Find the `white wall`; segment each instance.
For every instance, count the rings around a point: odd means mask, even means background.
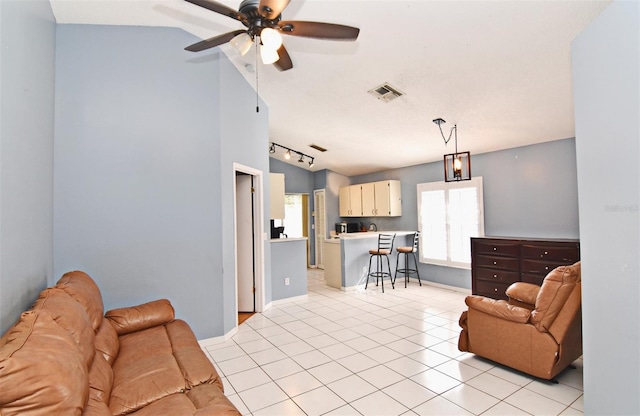
[[[49,1],[4,1],[0,2],[0,52],[1,64],[0,87],[1,93],[0,116],[0,334],[18,319],[21,312],[29,307],[43,288],[53,281],[53,159],[55,24]]]
[[[572,51],[576,138],[583,290],[584,384],[585,414],[604,415],[640,415],[640,346],[639,342],[640,314],[638,307],[640,295],[639,242],[639,206],[640,172],[638,166],[640,155],[639,139],[640,135],[640,1],[615,1],[573,42]]]

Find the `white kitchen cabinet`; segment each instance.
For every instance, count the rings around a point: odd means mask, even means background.
[[[361,185],[350,185],[352,186],[341,187],[339,190],[339,211],[341,217],[359,217],[363,216],[362,206]]]
[[[350,186],[349,188],[357,187],[360,191],[361,203],[361,209],[359,214],[357,210],[352,209],[348,212],[343,210],[343,193],[346,199],[347,192],[341,189],[340,198],[340,216],[375,217],[390,217],[402,215],[401,196],[401,188],[400,181],[396,180],[389,180],[385,181],[373,182]],[[350,198],[352,193],[349,193]]]
[[[284,174],[278,173],[269,173],[270,185],[270,219],[284,219],[285,215],[285,178]]]

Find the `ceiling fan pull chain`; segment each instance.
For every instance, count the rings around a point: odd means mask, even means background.
[[[255,42],[256,47],[255,60],[255,64],[256,84],[256,112],[259,113],[259,101],[258,80],[258,42]]]

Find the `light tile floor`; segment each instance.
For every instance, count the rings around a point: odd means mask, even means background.
[[[308,299],[292,301],[272,307],[264,313],[254,315],[241,325],[237,334],[226,342],[205,348],[223,378],[226,396],[246,415],[485,415],[583,415],[582,358],[575,362],[576,369],[569,369],[558,376],[559,385],[540,380],[457,349],[459,314],[465,309],[464,294],[411,281],[406,289],[400,280],[396,289],[387,288],[383,295],[375,285],[347,292],[327,287],[322,270],[310,269],[308,273]]]

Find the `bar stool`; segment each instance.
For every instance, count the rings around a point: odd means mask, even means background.
[[[378,248],[369,250],[370,258],[369,263],[369,267],[365,289],[367,289],[369,277],[376,277],[376,286],[378,286],[378,279],[380,279],[382,283],[382,291],[384,294],[384,278],[388,276],[392,284],[392,288],[394,288],[394,280],[391,273],[389,257],[388,256],[392,253],[395,234],[379,234],[378,239]],[[376,271],[371,272],[371,264],[374,257],[376,258]],[[387,261],[387,271],[384,271],[383,263],[382,259],[384,255]]]
[[[418,247],[419,231],[415,231],[413,238],[413,246],[405,247],[397,247],[396,270],[395,275],[393,280],[394,284],[397,277],[398,272],[404,273],[405,281],[405,287],[406,289],[410,273],[415,273],[418,278],[421,287],[421,282],[418,270],[418,264],[416,255]],[[411,253],[414,259],[415,269],[409,268],[409,262],[408,264],[409,257],[409,253]],[[401,254],[404,254],[404,268],[399,268],[399,259]]]

